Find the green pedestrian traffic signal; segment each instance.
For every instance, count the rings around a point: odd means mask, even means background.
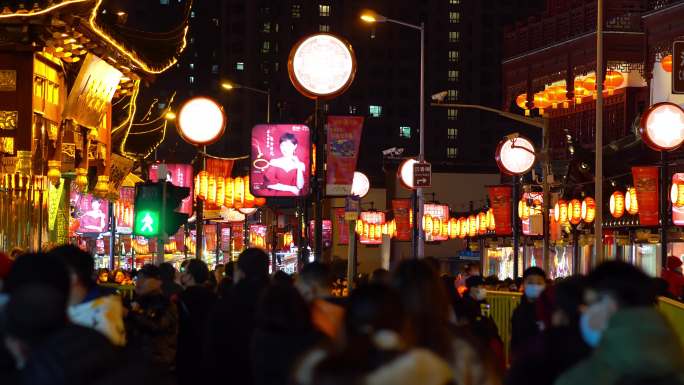
[[[181,225],[187,224],[188,215],[176,212],[184,199],[189,196],[189,188],[183,187],[178,187],[169,182],[149,182],[136,184],[136,192],[135,197],[133,234],[150,238],[155,237],[161,237],[165,238],[171,236],[177,232]]]
[[[136,210],[135,216],[134,233],[138,235],[149,237],[153,237],[159,235],[159,224],[160,226],[159,212],[152,210]]]

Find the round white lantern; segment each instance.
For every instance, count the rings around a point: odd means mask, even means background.
[[[187,142],[197,146],[201,146],[211,144],[215,142],[221,137],[224,132],[227,120],[225,114],[221,105],[212,99],[205,97],[196,97],[189,100],[182,105],[177,116],[177,127],[182,138]]]
[[[642,116],[639,130],[643,140],[648,146],[657,151],[671,151],[681,146],[684,141],[684,110],[676,104],[667,102],[654,104]]]
[[[497,164],[502,172],[511,175],[520,175],[529,171],[532,167],[536,159],[535,149],[531,141],[523,137],[518,136],[516,137],[507,137],[498,144],[495,157]]]
[[[351,191],[351,195],[360,198],[362,198],[366,196],[368,192],[370,187],[370,183],[368,177],[364,174],[360,172],[354,172],[353,180],[352,185]]]

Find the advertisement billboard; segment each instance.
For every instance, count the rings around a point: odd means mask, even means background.
[[[423,205],[424,217],[433,219],[433,226],[440,226],[440,228],[429,234],[426,230],[425,239],[428,242],[435,242],[449,240],[448,233],[441,231],[441,226],[444,224],[448,224],[449,220],[449,206],[447,205],[427,203]]]
[[[253,195],[260,197],[299,197],[308,195],[309,190],[311,147],[309,128],[305,125],[287,124],[260,124],[252,128],[251,149],[250,186]]]
[[[190,188],[190,193],[188,197],[184,199],[178,212],[192,215],[193,211],[193,190],[194,186],[193,179],[193,172],[192,165],[184,164],[164,164],[166,167],[166,177],[163,179],[170,182],[174,185],[180,187],[186,187]],[[149,169],[149,178],[154,181],[160,179],[158,175],[159,164],[152,164]]]
[[[328,116],[327,120],[326,187],[326,195],[331,196],[347,196],[351,194],[353,180],[357,162],[363,124],[364,118],[360,116]]]
[[[332,220],[322,220],[322,232],[323,246],[328,249],[332,244]],[[311,220],[309,224],[309,239],[313,240],[315,232],[315,221]]]
[[[108,202],[104,199],[94,198],[91,193],[84,195],[72,190],[70,197],[70,203],[73,210],[72,216],[78,223],[77,233],[101,233],[107,231],[108,219]]]

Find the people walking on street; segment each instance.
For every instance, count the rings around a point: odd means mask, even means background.
[[[68,314],[71,321],[76,324],[97,330],[106,336],[115,346],[124,346],[126,342],[123,318],[123,306],[121,297],[98,286],[94,278],[95,265],[93,256],[87,252],[73,245],[62,245],[51,250],[50,254],[57,256],[63,261],[69,270],[71,285],[68,302]]]
[[[655,307],[656,298],[651,279],[637,267],[620,261],[610,261],[600,265],[588,275],[588,288],[583,295],[588,306],[580,318],[580,328],[583,340],[594,349],[590,356],[560,376],[555,385],[609,385],[629,383],[647,384],[660,383],[682,383],[684,379],[684,352],[679,339],[666,319]]]
[[[312,318],[314,326],[333,340],[339,338],[343,323],[344,315],[344,308],[333,300],[332,293],[332,277],[329,265],[319,262],[313,262],[305,264],[298,276],[295,285],[305,299],[310,305]]]
[[[662,271],[662,277],[668,284],[668,292],[676,299],[684,299],[684,276],[682,272],[682,267],[683,263],[681,258],[673,256],[669,256],[667,259],[667,268]]]
[[[181,283],[185,289],[179,294],[177,304],[179,317],[178,340],[176,358],[176,371],[179,385],[203,383],[207,374],[202,368],[204,367],[203,353],[209,314],[216,300],[215,294],[206,285],[209,275],[209,270],[205,263],[197,259],[191,259],[181,274]]]
[[[529,267],[523,273],[523,295],[519,304],[513,312],[511,320],[512,331],[511,338],[511,351],[513,358],[525,347],[527,343],[541,332],[540,321],[537,316],[536,302],[546,286],[546,274],[540,267]]]
[[[175,364],[178,331],[178,315],[176,307],[170,300],[163,295],[161,288],[162,284],[160,268],[150,264],[146,264],[138,272],[135,290],[135,299],[125,319],[129,347],[141,351],[147,363],[156,366],[168,379]]]
[[[260,297],[269,284],[268,268],[269,264],[269,256],[260,248],[248,248],[240,254],[237,264],[237,270],[235,275],[237,280],[232,290],[217,302],[211,313],[207,330],[209,334],[205,348],[205,365],[207,373],[230,373],[222,383],[252,385],[254,381],[251,368],[253,367],[250,357],[250,346],[255,327],[255,316]]]

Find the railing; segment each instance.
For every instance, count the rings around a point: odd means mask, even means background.
[[[491,315],[498,328],[501,337],[504,343],[507,361],[508,361],[510,352],[511,328],[511,318],[513,312],[520,302],[521,293],[510,292],[487,291],[487,299],[490,304]],[[664,316],[668,319],[683,345],[684,345],[684,303],[672,300],[661,296],[658,300],[658,308]]]

